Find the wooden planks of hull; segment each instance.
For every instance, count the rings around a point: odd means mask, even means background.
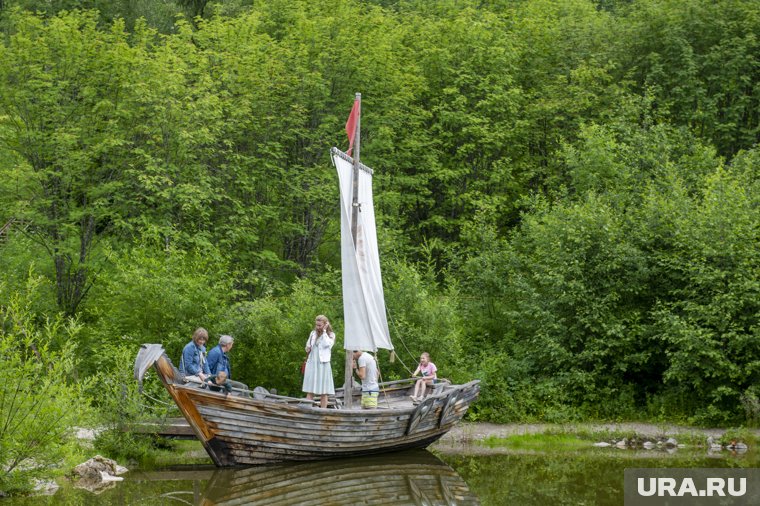
[[[204,429],[198,432],[211,435],[206,440],[213,440],[224,453],[214,460],[239,464],[261,464],[293,460],[313,460],[379,453],[426,446],[439,438],[465,414],[470,395],[462,395],[450,406],[447,423],[441,425],[441,418],[450,394],[428,399],[425,411],[410,433],[410,421],[419,408],[408,408],[384,411],[376,410],[322,410],[290,405],[282,407],[270,402],[235,398],[231,403],[224,397],[180,387],[192,402],[195,410],[203,421]]]

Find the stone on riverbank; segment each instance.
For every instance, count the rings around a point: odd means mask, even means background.
[[[73,473],[79,477],[75,485],[78,488],[82,488],[97,493],[112,485],[116,481],[120,481],[124,478],[117,478],[116,476],[123,474],[129,470],[110,459],[97,455],[96,456],[77,466],[73,469]]]

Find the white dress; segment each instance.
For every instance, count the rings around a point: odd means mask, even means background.
[[[305,370],[302,388],[302,392],[318,395],[327,394],[331,395],[335,394],[333,376],[330,361],[321,362],[319,348],[331,348],[334,341],[334,335],[329,338],[324,333],[320,336],[316,338],[316,334],[313,330],[309,338],[309,342],[312,343]]]

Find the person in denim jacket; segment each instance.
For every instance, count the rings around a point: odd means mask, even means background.
[[[180,371],[184,376],[185,380],[197,383],[202,383],[211,373],[206,358],[206,350],[205,345],[208,339],[208,332],[203,328],[199,328],[194,331],[191,341],[183,348]]]
[[[248,390],[248,386],[241,382],[232,380],[231,367],[231,363],[228,354],[234,344],[234,337],[227,335],[222,335],[219,339],[218,345],[213,348],[208,352],[207,359],[209,369],[212,375],[217,375],[222,372],[226,373],[227,382],[234,388],[242,390]]]

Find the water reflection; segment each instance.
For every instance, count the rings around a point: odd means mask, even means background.
[[[190,466],[151,472],[131,471],[124,476],[125,480],[98,494],[78,489],[66,482],[54,496],[2,499],[0,506],[71,506],[136,505],[143,506],[235,504],[246,505],[330,505],[351,504],[454,505],[513,506],[576,505],[615,506],[623,504],[624,472],[626,468],[679,468],[760,467],[760,456],[754,447],[739,455],[723,451],[717,454],[698,448],[679,449],[675,454],[654,450],[622,450],[614,448],[590,448],[578,451],[510,451],[503,453],[478,445],[469,445],[445,453],[435,448],[441,460],[426,451],[409,452],[360,459],[328,461],[267,467],[220,470],[210,466],[194,467]]]
[[[480,505],[479,501],[456,471],[427,451],[420,450],[379,456],[308,463],[232,469],[178,469],[149,473],[141,473],[134,478],[145,481],[182,480],[192,484],[192,490],[173,490],[170,497],[163,494],[164,498],[173,502],[208,506],[213,505],[252,504],[266,506],[274,505],[283,506],[300,505],[305,506],[373,504],[392,505]]]
[[[743,468],[760,466],[760,455],[752,451],[738,456],[724,451],[722,455],[709,454],[702,449],[685,450],[681,449],[673,455],[663,451],[603,449],[591,449],[587,451],[559,452],[530,452],[468,455],[458,454],[442,455],[443,460],[456,469],[485,506],[510,506],[518,504],[522,506],[573,505],[618,506],[623,504],[624,493],[624,473],[626,468]]]

